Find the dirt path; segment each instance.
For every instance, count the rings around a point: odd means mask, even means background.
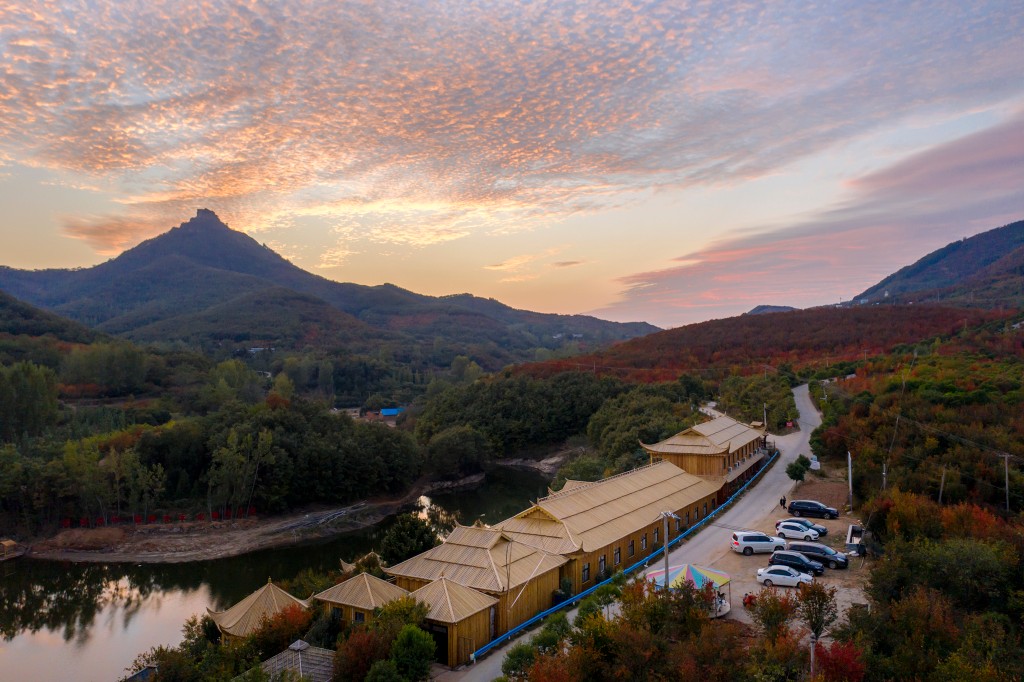
[[[483,474],[452,483],[433,483],[421,480],[406,494],[399,498],[363,501],[348,506],[314,510],[279,517],[239,519],[231,521],[197,522],[66,530],[51,538],[33,544],[27,555],[35,558],[79,562],[177,563],[225,558],[263,549],[288,545],[337,535],[375,525],[414,503],[419,496],[432,491],[474,487],[483,482]]]

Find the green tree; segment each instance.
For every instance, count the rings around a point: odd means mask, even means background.
[[[463,425],[451,427],[433,436],[426,448],[428,464],[431,470],[443,477],[455,477],[475,473],[481,470],[481,464],[491,458],[493,451],[490,443],[481,432],[470,426]]]
[[[403,679],[415,682],[428,679],[431,663],[434,659],[435,653],[435,643],[431,635],[414,625],[405,625],[399,633],[391,649],[391,659],[394,663],[397,671]]]
[[[523,681],[528,679],[528,673],[537,656],[537,651],[535,647],[528,643],[523,642],[514,645],[508,650],[502,662],[501,669],[504,676],[508,679],[514,681]]]
[[[365,682],[408,682],[408,678],[404,677],[400,672],[395,662],[389,659],[375,661],[365,676]]]
[[[381,543],[380,556],[387,562],[392,565],[396,564],[431,548],[439,544],[439,540],[428,523],[414,514],[405,514],[397,518],[395,522],[384,534]]]
[[[795,481],[803,481],[807,470],[799,461],[794,461],[786,466],[786,473],[789,478]]]

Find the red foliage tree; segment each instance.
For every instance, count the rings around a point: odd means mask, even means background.
[[[862,659],[862,652],[853,642],[834,642],[827,648],[820,643],[816,644],[816,659],[818,678],[823,682],[860,682],[864,679],[866,672],[866,667]]]

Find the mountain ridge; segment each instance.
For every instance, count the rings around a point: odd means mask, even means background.
[[[195,217],[92,268],[24,271],[0,266],[0,288],[17,298],[108,333],[150,339],[154,330],[162,329],[166,340],[194,338],[192,325],[210,329],[210,309],[235,301],[249,305],[256,291],[272,290],[261,299],[267,307],[282,306],[290,296],[285,290],[319,299],[346,317],[332,316],[326,327],[342,338],[361,339],[363,348],[404,337],[410,340],[434,342],[440,336],[455,352],[491,356],[490,369],[497,369],[504,363],[530,359],[530,349],[565,345],[554,339],[581,337],[589,344],[603,344],[627,339],[659,330],[648,323],[614,323],[583,315],[557,315],[518,310],[493,299],[484,299],[467,294],[433,297],[409,291],[392,284],[370,286],[333,281],[303,270],[245,233],[230,229],[209,209],[199,209]],[[249,337],[291,338],[288,330],[253,329]],[[295,299],[306,311],[315,306],[309,299]],[[263,325],[273,321],[263,314]],[[237,336],[248,336],[236,327]],[[172,318],[178,323],[163,324]]]

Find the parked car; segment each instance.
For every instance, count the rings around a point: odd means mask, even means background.
[[[847,555],[823,544],[813,542],[797,541],[789,544],[789,549],[800,553],[811,559],[822,563],[830,569],[847,568],[849,564],[849,560]]]
[[[782,539],[773,537],[761,532],[755,531],[738,531],[732,534],[732,540],[731,547],[733,551],[749,556],[754,553],[768,553],[778,551],[786,548],[786,542]]]
[[[793,518],[780,520],[776,522],[776,530],[780,524],[784,522],[791,522],[799,524],[810,530],[816,531],[820,537],[824,537],[828,534],[828,530],[825,526],[814,523],[808,519],[804,518]]]
[[[812,500],[794,500],[789,503],[788,508],[789,513],[796,517],[807,516],[837,519],[840,513],[835,508],[829,507],[820,502]]]
[[[756,580],[768,588],[774,585],[784,586],[799,587],[813,582],[813,577],[807,573],[803,573],[789,566],[780,565],[778,566],[771,566],[757,569]]]
[[[774,552],[769,559],[769,565],[782,565],[794,568],[801,572],[817,575],[821,575],[824,571],[824,565],[817,561],[810,559],[798,552],[786,550]]]
[[[803,525],[790,522],[782,522],[776,526],[778,536],[784,538],[791,538],[799,540],[812,541],[818,539],[819,535],[816,531],[805,528]]]

